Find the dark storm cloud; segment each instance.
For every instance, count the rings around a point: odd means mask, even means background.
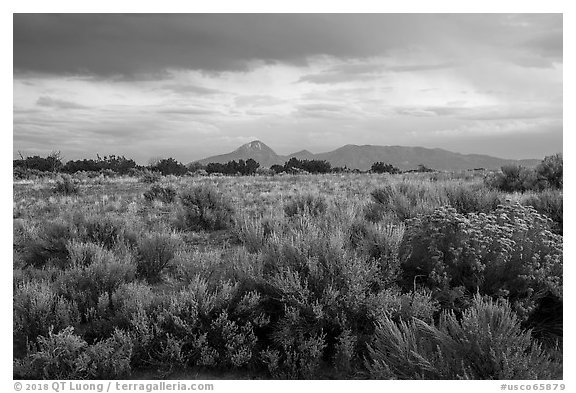
[[[359,58],[386,55],[397,49],[439,47],[443,50],[452,50],[454,43],[460,41],[471,48],[478,44],[489,49],[498,47],[501,53],[512,58],[517,55],[507,53],[517,50],[523,36],[525,52],[521,61],[529,62],[531,57],[561,56],[561,35],[550,35],[550,28],[562,31],[562,15],[555,15],[539,18],[503,15],[387,14],[149,14],[128,15],[107,14],[14,14],[14,72],[38,72],[62,74],[89,74],[108,77],[120,75],[126,77],[157,72],[167,69],[193,69],[211,71],[246,70],[251,61],[278,62],[304,65],[310,56],[327,55],[342,58]],[[530,39],[526,40],[526,32],[530,32]]]

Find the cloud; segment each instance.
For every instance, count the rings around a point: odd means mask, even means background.
[[[384,63],[377,63],[367,62],[369,63],[339,64],[334,66],[320,73],[304,75],[297,82],[304,82],[320,84],[329,84],[349,82],[367,81],[381,79],[391,73],[420,72],[440,70],[454,67],[456,65],[452,62],[429,64],[418,64],[392,65]]]
[[[144,14],[130,15],[108,14],[14,14],[14,71],[20,73],[29,71],[57,74],[83,74],[109,77],[143,75],[162,72],[168,69],[191,69],[212,72],[247,70],[257,62],[306,65],[311,57],[328,56],[343,59],[352,59],[393,56],[400,52],[427,52],[447,59],[452,58],[468,60],[471,53],[513,61],[521,57],[524,62],[548,56],[561,57],[562,14],[554,14],[543,17],[518,16],[503,14]],[[408,71],[401,65],[397,72]]]
[[[427,109],[419,108],[398,108],[397,111],[398,114],[403,115],[421,117],[427,117],[436,116],[438,115],[435,111]]]
[[[61,109],[87,109],[88,107],[69,101],[58,99],[53,98],[48,96],[41,96],[36,100],[36,105],[44,107],[56,108]]]
[[[160,114],[166,114],[187,115],[206,115],[221,114],[217,111],[212,109],[199,108],[181,107],[175,107],[171,108],[159,108],[156,112]]]
[[[446,62],[448,63],[428,64],[402,65],[403,66],[392,66],[387,68],[387,71],[398,72],[403,72],[426,71],[431,71],[444,69],[451,68],[455,66],[455,64],[451,62]]]
[[[361,112],[357,109],[347,105],[331,104],[320,103],[316,104],[304,104],[296,106],[294,113],[296,117],[311,118],[336,119],[357,118]]]
[[[517,120],[540,119],[562,119],[562,109],[556,106],[544,105],[538,105],[498,106],[494,105],[466,107],[458,104],[465,104],[465,102],[456,102],[452,103],[448,103],[444,106],[421,106],[399,107],[395,108],[396,113],[402,115],[418,117],[450,117],[467,120]]]
[[[160,87],[159,90],[165,90],[170,91],[177,94],[182,94],[187,95],[189,94],[194,95],[198,95],[202,96],[209,95],[225,94],[226,93],[220,90],[193,85],[187,84],[168,84]]]
[[[371,74],[349,74],[341,72],[324,72],[326,73],[315,74],[311,74],[303,76],[297,82],[305,82],[319,84],[330,84],[373,80],[381,78],[381,75]]]
[[[245,96],[240,96],[235,98],[235,104],[238,106],[258,107],[265,106],[273,106],[285,103],[287,101],[282,99],[268,95],[249,95]]]
[[[18,14],[14,15],[14,149],[60,149],[90,156],[93,148],[133,156],[148,156],[178,152],[180,161],[214,154],[222,142],[202,135],[241,138],[257,133],[266,143],[283,148],[327,150],[349,143],[418,145],[422,137],[429,134],[428,145],[444,147],[444,141],[460,139],[462,147],[476,132],[455,132],[477,122],[516,121],[484,130],[486,135],[526,135],[521,127],[543,121],[562,122],[562,15],[452,14],[416,14],[260,15],[243,14],[179,15]],[[448,129],[446,136],[433,133]],[[521,149],[511,145],[510,150],[519,153]]]

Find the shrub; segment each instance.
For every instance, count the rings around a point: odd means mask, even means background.
[[[161,278],[161,273],[167,266],[173,260],[177,246],[178,239],[174,234],[154,233],[144,237],[138,242],[137,251],[137,267],[136,271],[138,276],[150,282],[158,282]]]
[[[373,318],[368,313],[372,295],[381,285],[380,263],[349,249],[349,234],[344,223],[336,223],[332,216],[319,219],[304,215],[300,220],[293,220],[285,230],[271,236],[262,250],[262,277],[255,280],[256,288],[261,295],[261,307],[269,314],[272,341],[261,355],[273,376],[287,378],[309,378],[318,371],[323,359],[333,362],[345,362],[346,352],[340,354],[340,361],[335,358],[336,354],[353,347],[342,347],[343,343],[338,344],[338,338],[346,328],[354,335],[366,336],[372,328]],[[356,351],[363,346],[359,344],[352,349]]]
[[[292,200],[285,204],[284,208],[285,216],[292,217],[298,214],[306,214],[314,216],[317,216],[324,213],[327,208],[327,204],[324,198],[318,195],[308,194],[298,195]]]
[[[77,304],[83,318],[83,322],[91,322],[89,313],[91,309],[97,309],[103,299],[109,299],[116,289],[123,284],[134,280],[135,276],[135,267],[129,259],[122,259],[109,251],[100,248],[99,250],[91,255],[89,259],[90,263],[86,265],[79,263],[72,267],[61,272],[55,281],[54,285],[57,293],[72,301]]]
[[[145,170],[139,178],[139,181],[143,183],[154,183],[160,181],[161,177],[161,174],[157,172],[153,172],[146,170]]]
[[[67,245],[69,240],[71,240],[75,235],[73,230],[68,223],[61,221],[54,221],[52,222],[47,222],[40,226],[37,233],[24,248],[24,261],[26,266],[32,266],[38,268],[45,266],[49,262],[61,267],[66,267],[69,255]]]
[[[58,332],[68,326],[76,326],[80,321],[80,314],[75,303],[67,300],[60,296],[51,288],[50,284],[43,282],[28,282],[17,286],[14,291],[13,308],[13,320],[15,341],[19,343],[34,342],[39,335],[46,335],[51,328]]]
[[[136,235],[127,229],[125,221],[120,217],[109,213],[107,214],[91,214],[89,215],[79,214],[74,217],[74,222],[78,232],[78,237],[86,241],[100,245],[110,250],[119,244],[124,243],[130,245],[134,245]]]
[[[253,253],[257,252],[263,248],[267,239],[271,234],[272,230],[269,221],[258,219],[252,219],[244,215],[243,215],[236,220],[235,231],[238,238],[249,252]]]
[[[52,191],[57,194],[68,195],[78,194],[79,189],[70,175],[62,175],[60,179],[56,181],[55,186]]]
[[[497,209],[497,207],[504,202],[501,198],[500,193],[494,190],[490,190],[483,186],[468,186],[462,183],[450,184],[443,185],[442,189],[446,196],[447,202],[448,204],[456,209],[458,213],[466,214],[469,213],[487,213]]]
[[[305,326],[304,316],[298,309],[291,307],[286,307],[286,312],[282,319],[278,321],[276,329],[272,334],[272,339],[275,346],[281,350],[274,350],[265,352],[265,357],[263,360],[267,362],[269,370],[274,370],[272,375],[277,378],[288,379],[310,379],[318,376],[318,372],[326,345],[326,335],[321,331],[314,331],[318,329],[313,326]]]
[[[496,303],[476,296],[471,307],[464,312],[460,321],[452,312],[444,312],[437,325],[430,325],[417,319],[396,323],[387,317],[378,325],[373,341],[369,347],[369,359],[366,364],[370,377],[381,379],[554,379],[562,379],[562,365],[532,340],[530,332],[522,329],[520,322],[506,301]]]
[[[516,310],[526,317],[534,308],[538,299],[548,292],[560,297],[562,290],[562,238],[550,232],[551,220],[539,214],[533,208],[516,205],[501,206],[492,214],[459,214],[452,208],[439,208],[431,215],[415,218],[408,223],[401,254],[405,288],[410,288],[417,276],[440,296],[447,296],[456,288],[461,287],[469,293],[479,292],[493,296],[502,296],[510,299]],[[445,300],[444,306],[451,307]]]
[[[375,162],[371,167],[371,171],[374,173],[387,173],[396,174],[401,173],[400,169],[397,168],[390,164],[386,164],[382,162]]]
[[[257,340],[254,334],[250,321],[244,325],[238,325],[238,323],[229,319],[227,312],[223,311],[211,324],[208,336],[212,344],[215,353],[218,353],[219,365],[228,368],[237,368],[245,366],[252,360],[253,354]]]
[[[369,318],[374,324],[386,318],[389,318],[396,322],[403,321],[411,321],[413,317],[431,324],[437,316],[440,308],[438,301],[434,299],[432,291],[424,288],[417,288],[410,292],[404,293],[396,285],[392,285],[376,293],[371,294],[366,301],[366,311]]]
[[[525,194],[521,200],[521,204],[527,206],[531,206],[539,213],[545,215],[553,220],[554,223],[553,228],[554,232],[563,235],[563,194],[561,190],[548,189],[535,193]]]
[[[15,363],[15,377],[30,379],[113,379],[129,375],[131,370],[130,361],[132,354],[132,342],[129,336],[119,330],[115,331],[111,338],[90,345],[79,336],[75,334],[72,327],[68,327],[55,335],[51,330],[47,337],[39,337],[38,349],[32,348],[31,353],[24,359]]]
[[[180,176],[186,174],[188,170],[185,165],[172,158],[167,158],[165,159],[161,159],[154,165],[149,166],[152,170],[160,172],[163,175],[176,175]]]
[[[400,246],[404,235],[405,227],[402,223],[397,225],[390,223],[386,224],[380,223],[373,224],[362,221],[357,221],[350,226],[350,238],[351,246],[356,249],[362,254],[374,259],[378,262],[380,270],[380,275],[383,286],[396,281],[399,270],[400,261],[399,256]]]
[[[143,194],[144,198],[148,201],[158,200],[165,203],[173,203],[176,197],[176,192],[174,188],[170,186],[163,187],[163,186],[157,184],[153,184],[152,187]]]
[[[229,228],[233,222],[234,209],[229,199],[219,192],[214,186],[202,185],[193,187],[185,191],[180,194],[180,201],[183,208],[184,220],[187,226],[192,229],[216,230]]]
[[[427,214],[443,204],[438,187],[423,183],[405,182],[394,184],[388,184],[376,189],[371,192],[372,203],[366,206],[365,216],[369,221],[376,222],[380,221],[385,217],[390,215],[398,220],[403,221],[421,214]]]
[[[557,154],[552,156],[548,156],[534,169],[527,168],[517,165],[509,165],[501,167],[501,172],[493,174],[485,179],[486,184],[491,187],[499,189],[506,192],[522,192],[530,190],[539,190],[547,188],[552,188],[561,189],[563,184],[563,159],[562,154]]]
[[[561,153],[554,155],[545,157],[543,161],[536,167],[536,173],[539,179],[545,182],[545,186],[549,187],[554,188],[562,189],[563,185],[563,157]]]

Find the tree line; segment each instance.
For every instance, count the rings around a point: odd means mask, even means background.
[[[167,158],[157,159],[145,166],[139,165],[132,159],[117,155],[103,156],[97,155],[96,159],[88,159],[70,160],[64,163],[60,152],[54,152],[45,157],[35,155],[13,160],[14,176],[19,177],[25,177],[30,174],[40,175],[46,173],[53,173],[57,172],[71,174],[79,172],[98,173],[113,175],[136,175],[142,171],[150,171],[165,175],[174,175],[179,176],[197,172],[209,174],[218,173],[228,175],[253,175],[260,172],[274,174],[287,173],[291,174],[302,173],[320,174],[325,173],[362,172],[358,170],[352,170],[346,167],[333,167],[327,160],[302,160],[292,157],[282,165],[276,164],[271,166],[269,170],[262,169],[259,163],[252,158],[245,160],[241,159],[237,161],[233,160],[226,163],[213,163],[203,164],[196,162],[186,165],[173,158]],[[373,173],[385,173],[396,174],[404,172],[391,164],[376,161],[369,171]],[[411,171],[424,172],[434,171],[420,164],[418,168]]]

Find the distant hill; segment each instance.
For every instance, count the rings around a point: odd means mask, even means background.
[[[275,164],[281,165],[292,157],[302,160],[326,160],[334,167],[346,167],[353,169],[368,170],[374,162],[382,162],[391,164],[403,170],[415,169],[421,164],[429,168],[440,170],[462,170],[479,168],[492,169],[499,169],[502,165],[517,164],[529,167],[535,166],[541,161],[537,159],[516,160],[497,158],[486,155],[472,154],[460,154],[437,148],[409,147],[404,146],[346,145],[329,152],[314,154],[306,150],[301,151],[285,156],[276,154],[273,150],[262,142],[256,140],[241,146],[231,153],[209,157],[198,161],[202,164],[213,163],[225,163],[233,160],[237,161],[241,159],[246,160],[251,158],[259,162],[262,167],[269,167]]]
[[[232,160],[237,161],[241,159],[246,160],[251,158],[258,162],[263,167],[269,167],[275,164],[279,164],[284,162],[273,150],[263,143],[259,141],[253,141],[242,146],[230,153],[214,156],[198,161],[203,164],[211,163],[226,163]]]

